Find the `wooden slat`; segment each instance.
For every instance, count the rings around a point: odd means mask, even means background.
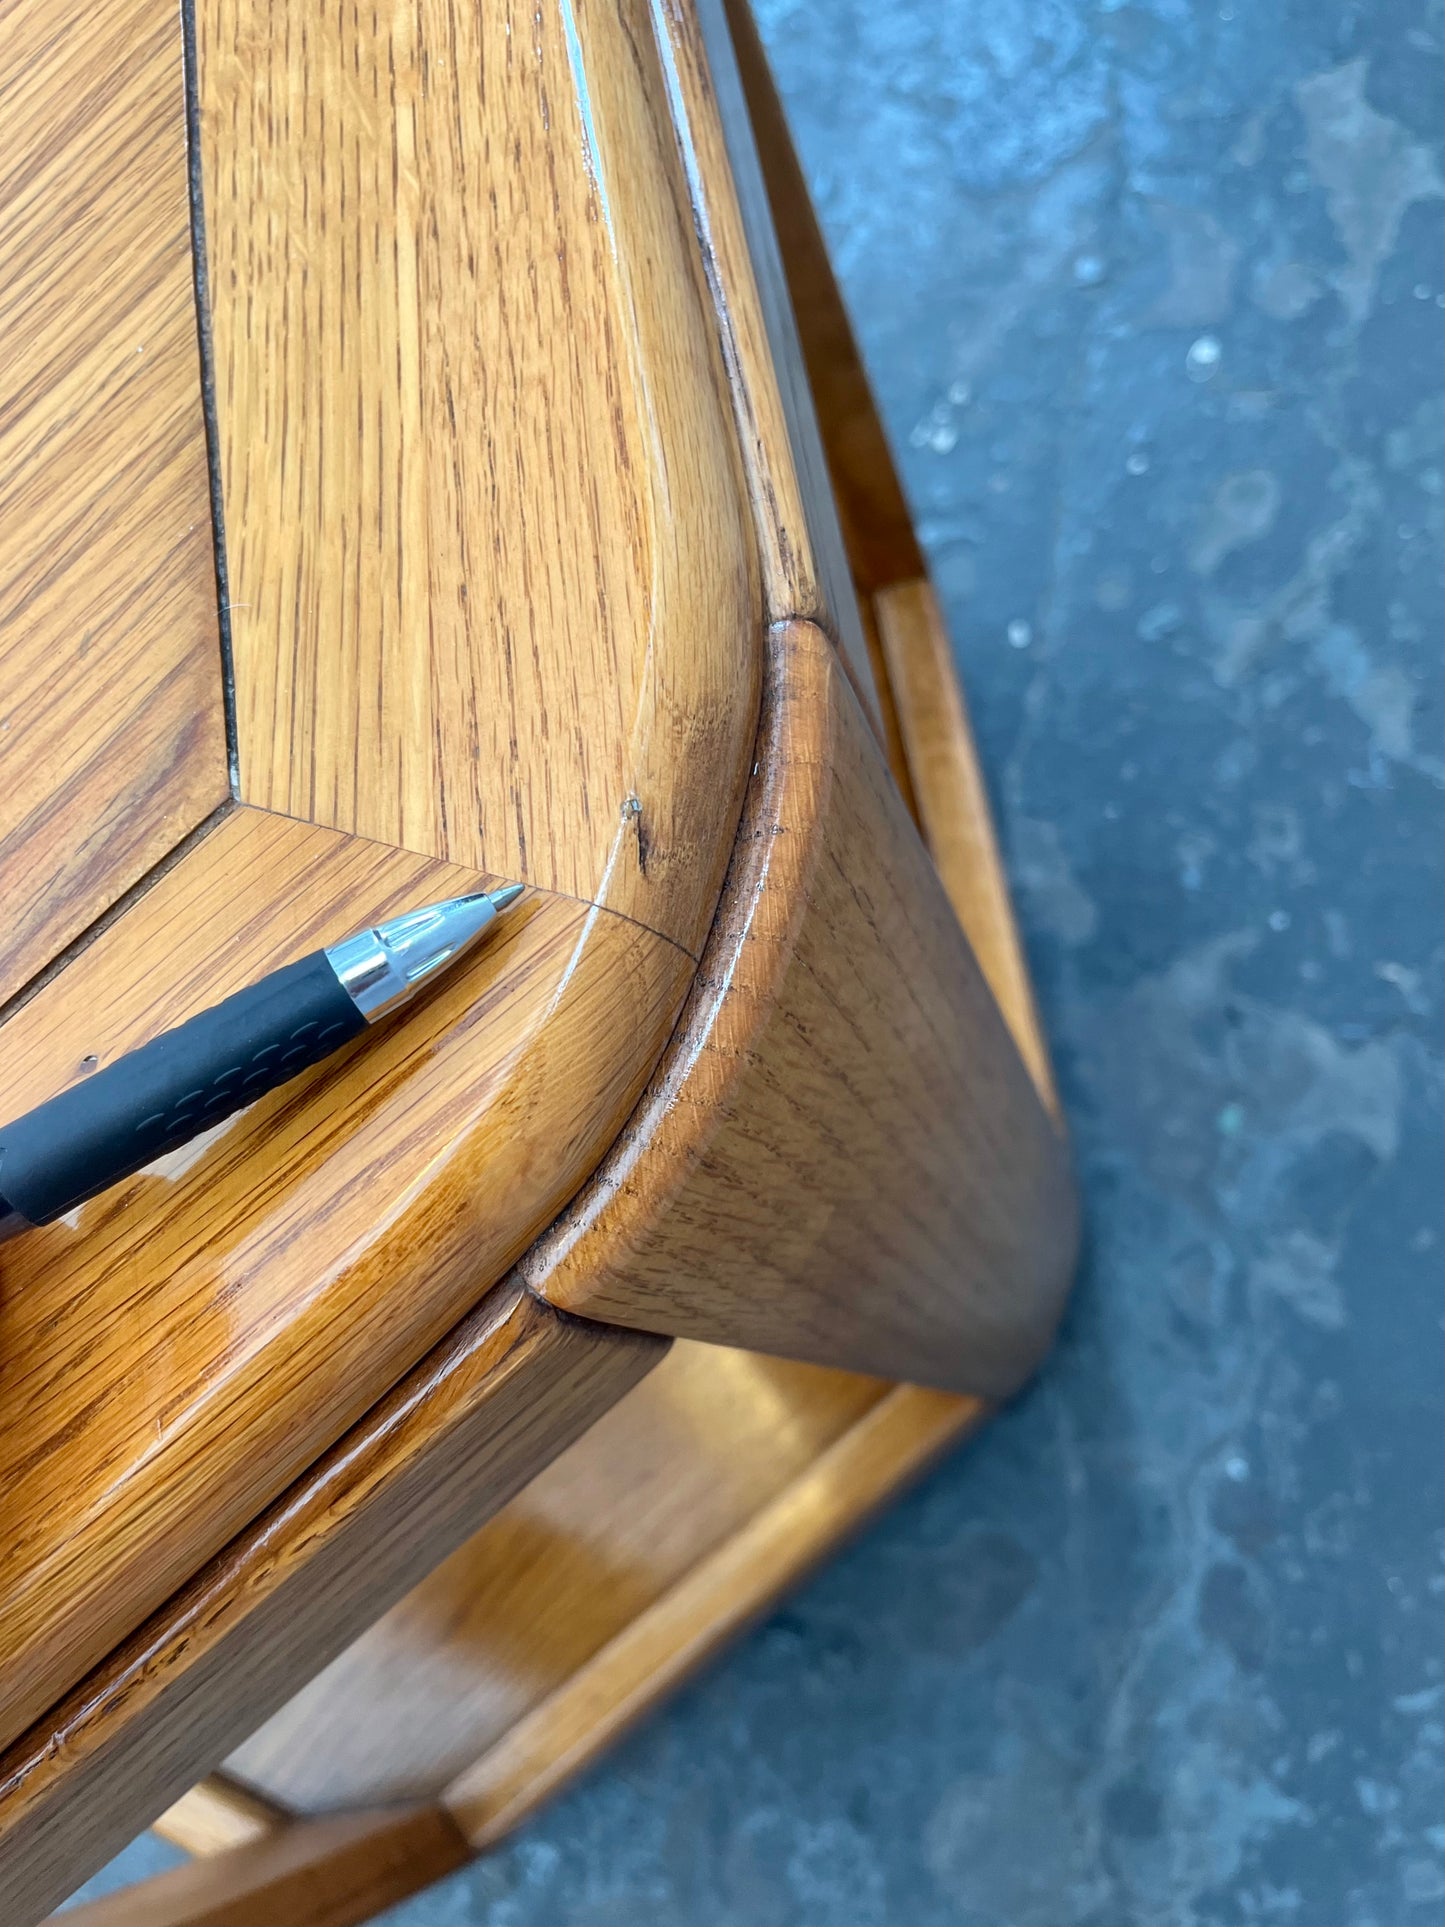
[[[120,0],[97,11],[75,0],[16,0],[5,9],[0,80],[0,678],[0,1003],[11,996],[229,794],[203,416],[191,273],[180,18],[170,0]]]
[[[290,1821],[290,1817],[258,1795],[219,1775],[208,1775],[156,1818],[152,1831],[193,1856],[212,1855],[262,1839]]]
[[[72,1890],[381,1613],[622,1395],[660,1356],[660,1343],[560,1318],[513,1288],[500,1287],[339,1443],[0,1759],[0,1920],[23,1927]]]
[[[540,6],[431,0],[380,10],[356,0],[318,10],[310,0],[197,0],[202,144],[243,797],[296,815],[611,906],[697,951],[713,911],[756,726],[759,650],[757,570],[719,347],[694,266],[693,224],[644,2]]]
[[[165,1162],[0,1250],[0,1479],[7,1493],[0,1569],[0,1730],[10,1739],[247,1523],[474,1305],[566,1201],[613,1140],[670,1028],[694,966],[675,945],[628,920],[537,892],[511,911],[487,943],[407,1012]],[[401,908],[482,885],[477,872],[241,807],[0,1030],[0,1084],[17,1112],[271,968]]]
[[[777,233],[781,263],[854,581],[864,599],[889,583],[923,575],[923,560],[895,466],[759,36],[747,0],[723,0],[771,214]]]
[[[513,1501],[231,1755],[225,1771],[273,1800],[304,1813],[433,1797],[459,1772],[526,1721],[675,1585],[748,1526],[889,1390],[882,1382],[682,1341],[648,1377]]]
[[[81,1905],[58,1917],[73,1927],[352,1927],[463,1865],[471,1850],[450,1817],[433,1806],[349,1814],[311,1821]]]
[[[874,1405],[679,1583],[631,1620],[615,1639],[515,1726],[446,1791],[445,1802],[476,1851],[490,1846],[616,1740],[847,1535],[859,1529],[875,1509],[987,1416],[982,1402],[900,1386]]]

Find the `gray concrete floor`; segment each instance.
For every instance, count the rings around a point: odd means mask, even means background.
[[[1036,1384],[997,1424],[503,1851],[394,1913],[394,1924],[847,1927],[881,1924],[1427,1923],[1442,1916],[1441,1381],[1441,8],[1437,0],[767,0],[763,22],[957,638],[1087,1188],[1091,1248],[1062,1344]]]

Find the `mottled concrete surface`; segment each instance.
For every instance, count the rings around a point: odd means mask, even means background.
[[[406,1925],[1036,1923],[1416,1923],[1442,1919],[1441,1388],[1441,6],[1418,0],[1147,0],[1125,5],[1069,0],[769,0],[762,18],[958,640],[1087,1187],[1091,1248],[1062,1345],[1036,1385],[1005,1417],[503,1852],[395,1913]]]

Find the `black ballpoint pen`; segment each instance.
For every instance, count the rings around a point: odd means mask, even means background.
[[[396,917],[282,968],[124,1056],[0,1130],[0,1241],[54,1220],[322,1060],[363,1029],[399,1008],[474,943],[524,888],[515,883],[494,891],[449,899]]]

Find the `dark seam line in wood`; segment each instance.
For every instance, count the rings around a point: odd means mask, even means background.
[[[799,620],[822,630],[808,618],[788,617],[765,623],[765,642],[757,721],[734,841],[699,956],[693,960],[697,971],[725,911],[734,910],[734,885],[739,864],[745,857],[742,830],[753,785],[769,780],[764,767],[764,751],[770,740],[776,741],[782,682],[775,643],[780,634]],[[672,1026],[626,1119],[612,1140],[564,1204],[516,1261],[506,1277],[514,1280],[527,1297],[553,1311],[560,1310],[530,1280],[523,1270],[532,1251],[565,1221],[586,1189],[595,1182],[604,1164],[629,1135],[635,1135],[649,1096],[686,1020],[695,984],[682,1000]],[[612,1325],[603,1320],[585,1320],[612,1330],[645,1330],[639,1326]],[[650,1332],[651,1336],[672,1341],[673,1334]]]
[[[207,463],[219,650],[229,781],[233,798],[239,798],[239,753],[230,600],[219,442],[204,211],[198,74],[194,0],[181,0],[183,83],[187,153],[188,208],[201,401]]]
[[[71,964],[109,927],[132,908],[231,813],[235,806],[234,798],[228,797],[187,833],[24,985],[0,1006],[0,1026],[5,1023]]]
[[[246,801],[241,806],[253,814],[273,817],[336,834],[354,843],[363,843],[377,849],[393,851],[481,874],[492,874],[438,853],[363,835],[266,805],[261,805]],[[675,938],[638,918],[607,905],[541,883],[528,883],[527,887],[549,896],[624,922],[666,942],[696,965],[700,958]]]

